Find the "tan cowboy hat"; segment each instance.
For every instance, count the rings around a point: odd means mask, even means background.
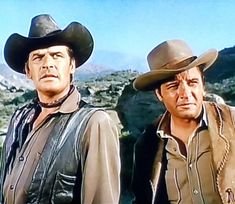
[[[78,67],[87,61],[91,54],[93,50],[93,39],[90,33],[86,27],[77,22],[73,22],[68,25],[64,30],[61,30],[51,16],[47,14],[43,14],[36,16],[32,19],[28,37],[25,37],[19,34],[15,33],[10,36],[7,40],[4,49],[4,56],[7,63],[12,69],[20,73],[24,73],[25,62],[28,60],[28,56],[31,51],[38,49],[56,45],[65,45],[72,48],[76,63],[76,67]]]
[[[139,76],[135,79],[133,83],[133,87],[137,90],[146,91],[154,90],[162,81],[188,69],[198,66],[202,67],[203,71],[204,71],[212,65],[216,59],[218,55],[218,53],[215,49],[211,49],[199,56],[194,56],[190,48],[184,41],[180,40],[170,40],[164,42],[160,44],[156,47],[149,53],[147,58],[150,69],[150,71]]]

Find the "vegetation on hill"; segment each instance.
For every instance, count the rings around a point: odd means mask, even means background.
[[[131,83],[131,82],[139,73],[135,71],[126,70],[124,71],[119,71],[100,77],[95,77],[90,79],[86,81],[75,81],[74,83],[78,88],[84,100],[96,106],[102,107],[106,107],[108,109],[114,109],[118,110],[117,104],[120,97],[124,88]],[[9,119],[13,112],[16,108],[21,106],[34,98],[36,95],[35,91],[29,90],[22,91],[18,91],[20,92],[7,90],[5,91],[1,91],[0,96],[0,109],[1,113],[0,122],[0,130],[4,129]],[[222,79],[218,82],[206,82],[206,90],[211,93],[215,93],[223,98],[227,103],[231,105],[235,105],[235,75],[228,78]],[[131,93],[133,90],[130,89],[126,91]],[[206,80],[209,81],[214,81],[212,80]]]

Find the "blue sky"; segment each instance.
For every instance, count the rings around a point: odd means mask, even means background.
[[[43,0],[6,0],[0,2],[0,46],[1,50],[0,57],[0,63],[4,61],[2,54],[3,49],[6,39],[14,32],[27,36],[31,19],[33,16],[44,13],[49,13],[63,29],[72,21],[77,21],[83,24],[89,29],[93,36],[95,41],[95,50],[105,50],[118,52],[145,58],[150,50],[156,45],[165,40],[177,38],[184,40],[190,44],[195,54],[198,55],[212,47],[220,50],[227,47],[231,47],[235,45],[235,4],[233,0],[150,0]]]

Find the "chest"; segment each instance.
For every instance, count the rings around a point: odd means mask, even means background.
[[[173,138],[169,138],[165,147],[166,157],[167,161],[167,165],[165,174],[166,186],[168,197],[170,202],[187,203],[222,203],[216,186],[216,178],[217,170],[213,162],[211,144],[209,133],[207,129],[199,132],[194,135],[189,142],[186,150],[187,154],[182,154],[182,151],[179,147],[179,142]]]

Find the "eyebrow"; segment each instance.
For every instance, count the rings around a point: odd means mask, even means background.
[[[189,81],[191,82],[192,81],[199,81],[199,78],[195,77],[197,78],[193,78],[186,80]]]
[[[165,83],[165,87],[168,88],[173,85],[175,85],[179,83],[179,81],[177,80],[171,80],[173,81],[169,81]]]
[[[42,56],[46,54],[45,52],[41,53],[43,52],[36,52],[31,54],[33,55],[31,56],[36,56],[34,55],[38,56]],[[49,55],[59,54],[63,54],[62,53],[61,51],[49,51]]]
[[[172,79],[171,80],[164,83],[166,86],[174,84],[175,83],[179,83],[177,82],[181,81],[176,78]],[[186,79],[186,81],[191,81],[189,82],[194,81],[199,81],[199,78],[195,77],[196,78]]]

